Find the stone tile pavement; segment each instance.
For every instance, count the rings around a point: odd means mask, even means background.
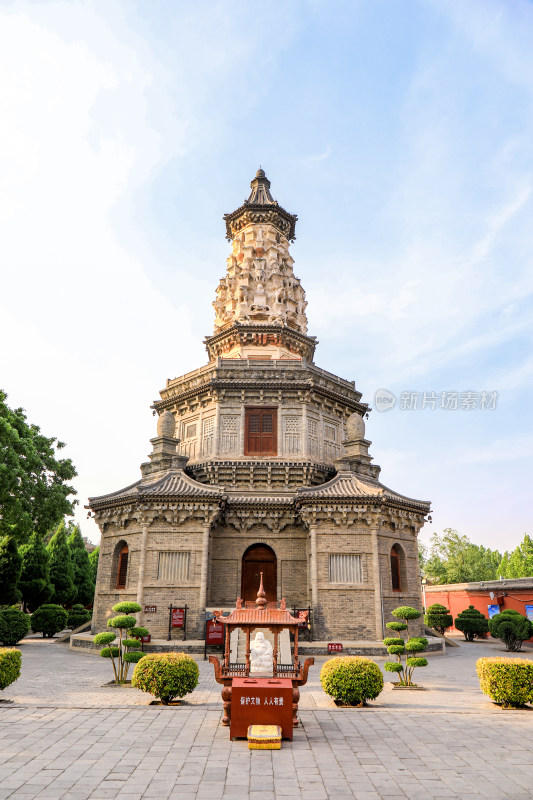
[[[244,740],[230,742],[227,730],[220,725],[219,686],[212,680],[211,665],[201,663],[201,684],[182,707],[165,708],[147,705],[152,698],[136,690],[100,688],[110,677],[110,663],[91,656],[70,653],[64,646],[34,640],[22,643],[23,676],[3,693],[16,702],[0,705],[0,798],[75,800],[138,800],[152,798],[159,800],[211,800],[301,798],[308,800],[355,798],[359,800],[450,798],[465,800],[531,800],[533,796],[533,711],[501,711],[480,694],[474,664],[480,654],[500,654],[502,648],[493,642],[466,643],[444,656],[435,656],[418,677],[426,692],[397,692],[388,687],[368,709],[338,709],[323,695],[318,684],[318,664],[302,694],[301,723],[292,743],[284,742],[281,751],[249,751]]]

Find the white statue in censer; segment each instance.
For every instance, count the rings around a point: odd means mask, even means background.
[[[250,673],[265,672],[273,673],[273,652],[271,643],[264,638],[264,633],[258,631],[252,644],[250,655]]]

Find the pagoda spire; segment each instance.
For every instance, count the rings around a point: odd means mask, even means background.
[[[270,182],[266,176],[265,172],[260,168],[257,172],[255,177],[251,182],[251,192],[244,204],[259,205],[278,205],[270,193]]]

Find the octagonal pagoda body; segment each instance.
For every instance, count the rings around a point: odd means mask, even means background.
[[[305,292],[295,274],[289,249],[297,218],[280,207],[270,194],[270,183],[261,169],[251,183],[251,195],[238,210],[225,216],[227,236],[233,247],[216,293],[214,334],[206,339],[209,364],[183,376],[168,380],[153,407],[160,418],[149,462],[142,465],[142,479],[124,490],[89,500],[102,534],[93,629],[101,630],[118,599],[133,599],[158,611],[144,614],[144,623],[157,637],[166,634],[169,604],[189,606],[190,635],[202,636],[206,608],[233,608],[236,597],[254,600],[261,571],[269,601],[285,599],[288,607],[312,608],[314,639],[380,640],[392,609],[401,603],[421,607],[417,538],[430,504],[400,495],[379,483],[380,467],[372,464],[363,416],[369,411],[354,383],[331,374],[313,363],[316,340],[307,333]]]

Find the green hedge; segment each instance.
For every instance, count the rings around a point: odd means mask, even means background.
[[[365,706],[368,699],[375,699],[382,691],[384,683],[382,674],[378,665],[370,659],[358,656],[349,656],[330,659],[323,664],[320,673],[321,685],[325,692],[336,700],[354,706]]]
[[[519,658],[493,657],[481,657],[476,663],[476,668],[482,692],[490,697],[495,703],[499,704],[504,708],[519,708],[533,701],[533,661]]]
[[[22,658],[20,650],[13,648],[0,648],[0,690],[4,689],[18,679],[20,675]]]
[[[22,611],[11,608],[6,608],[0,612],[0,640],[4,646],[9,647],[16,644],[27,635],[30,629],[30,616]]]
[[[182,653],[158,653],[145,655],[137,664],[132,677],[132,686],[151,694],[160,699],[162,704],[166,705],[176,697],[182,697],[194,690],[198,683],[199,671],[198,665],[190,655]]]

